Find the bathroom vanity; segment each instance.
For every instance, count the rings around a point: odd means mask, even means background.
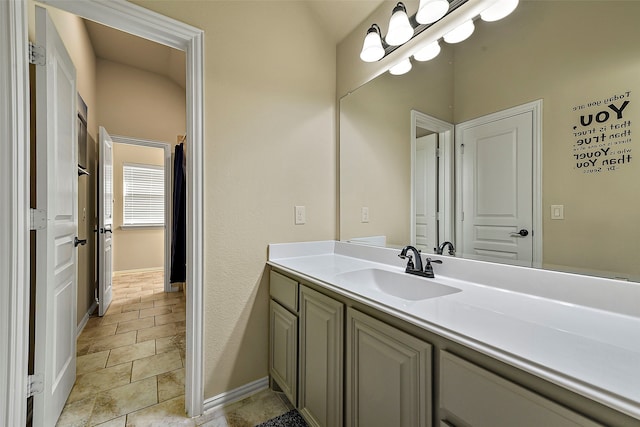
[[[311,426],[506,426],[640,426],[640,285],[626,282],[432,255],[444,263],[434,266],[435,280],[404,274],[404,262],[397,257],[399,250],[329,241],[270,245],[270,335],[269,368],[273,387],[282,390]]]

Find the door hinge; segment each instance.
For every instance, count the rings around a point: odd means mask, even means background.
[[[40,372],[39,374],[29,375],[27,379],[27,398],[43,392],[44,386],[43,376]]]
[[[36,65],[44,66],[46,62],[45,47],[37,45],[29,41],[29,63]]]
[[[47,222],[47,216],[45,210],[30,208],[30,230],[42,230],[46,228]]]
[[[441,151],[438,147],[438,149],[436,149],[436,156],[437,158],[441,157]]]
[[[464,144],[461,144],[460,146],[461,154],[464,154]]]
[[[461,221],[464,221],[464,212],[461,212]]]

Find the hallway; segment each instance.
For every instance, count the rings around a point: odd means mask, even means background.
[[[91,317],[77,340],[77,378],[57,425],[61,427],[103,425],[107,426],[144,425],[153,425],[162,420],[162,424],[181,425],[192,422],[184,417],[185,299],[184,292],[164,293],[162,270],[137,273],[116,274],[113,278],[114,297],[105,317]]]

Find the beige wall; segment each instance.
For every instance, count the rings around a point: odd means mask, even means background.
[[[162,268],[164,264],[164,230],[158,227],[148,228],[143,227],[122,229],[123,217],[123,163],[129,163],[164,166],[164,149],[124,144],[114,144],[113,154],[114,202],[113,227],[113,272],[121,271]]]
[[[97,59],[97,93],[100,103],[99,125],[104,127],[110,134],[171,143],[175,144],[178,135],[184,135],[186,127],[186,99],[185,90],[167,77],[103,59]]]
[[[341,99],[340,108],[340,240],[346,240],[356,237],[386,235],[388,245],[402,246],[410,242],[411,164],[411,109],[416,110],[448,122],[453,122],[453,82],[452,49],[445,48],[433,62],[415,63],[412,72],[403,76],[394,76],[386,73]],[[369,208],[369,223],[361,223],[361,209],[364,205]],[[429,78],[425,80],[422,73],[429,73]]]
[[[111,135],[119,135],[133,138],[165,142],[172,145],[171,152],[178,136],[184,134],[186,127],[186,99],[185,90],[167,77],[103,59],[97,59],[97,91],[101,106],[99,122]],[[139,228],[122,229],[122,193],[115,193],[114,218],[113,271],[123,271],[154,268],[162,268],[164,264],[164,230],[160,228],[143,229]],[[122,161],[130,162],[163,165],[162,150],[128,146],[115,145],[114,156],[118,153],[121,158],[114,158],[114,192],[122,189]],[[153,153],[149,159],[144,158],[144,153]]]
[[[625,117],[635,118],[640,110],[636,97],[640,95],[640,52],[638,46],[640,31],[637,21],[640,16],[640,3],[600,1],[592,2],[555,1],[551,2],[523,2],[510,18],[493,24],[480,23],[472,38],[455,48],[455,123],[534,100],[543,98],[543,260],[546,267],[605,274],[640,280],[640,265],[638,261],[640,229],[636,224],[640,214],[640,203],[634,184],[640,181],[640,164],[633,163],[614,173],[585,174],[575,168],[573,157],[573,126],[578,124],[580,113],[573,111],[573,107],[594,100],[604,100],[612,95],[631,91],[631,102],[624,112]],[[565,220],[550,220],[550,205],[564,205]],[[637,140],[629,147],[636,151],[640,146]]]
[[[271,1],[161,2],[135,0],[139,4],[204,30],[205,63],[204,228],[204,325],[205,397],[209,398],[266,376],[268,355],[268,289],[265,268],[268,243],[335,238],[336,219],[335,90],[335,46],[324,36],[305,2]],[[306,205],[307,224],[294,226],[294,205]]]
[[[78,247],[78,279],[77,322],[80,323],[95,300],[94,292],[95,282],[95,248],[96,242],[94,230],[96,223],[95,201],[96,169],[97,156],[95,143],[97,132],[98,105],[96,101],[96,58],[83,21],[76,16],[53,8],[47,8],[50,16],[67,49],[76,69],[77,75],[77,90],[87,105],[88,109],[88,115],[87,168],[91,175],[78,177],[78,235],[80,239],[87,239],[87,245]],[[29,0],[29,40],[35,40],[35,3]]]

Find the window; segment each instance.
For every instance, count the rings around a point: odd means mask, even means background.
[[[160,166],[132,164],[124,163],[123,168],[123,226],[160,226],[164,225],[164,168]]]

